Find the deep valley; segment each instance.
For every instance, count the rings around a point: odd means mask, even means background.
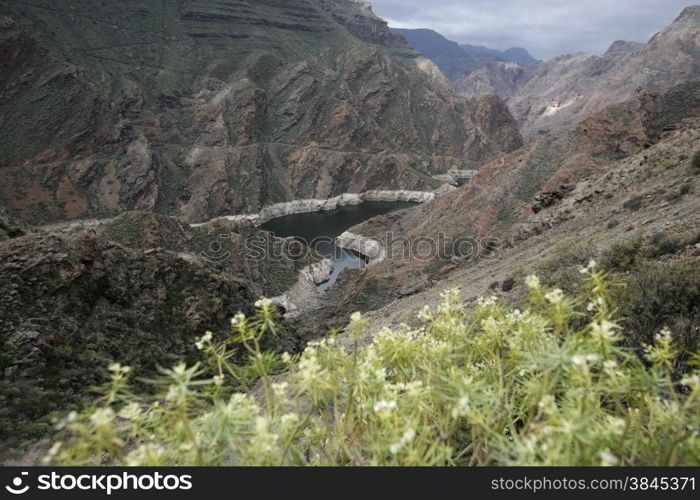
[[[700,6],[690,6],[648,42],[616,41],[603,55],[571,54],[540,62],[520,47],[504,50],[454,43],[431,29],[393,29],[363,0],[0,1],[0,461],[9,465],[65,464],[76,465],[698,465],[700,316]],[[581,429],[581,441],[565,429],[568,419]]]

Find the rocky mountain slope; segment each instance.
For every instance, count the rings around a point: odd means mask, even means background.
[[[580,53],[565,55],[543,62],[535,61],[531,56],[516,49],[508,53],[495,54],[486,49],[470,46],[459,46],[432,30],[394,30],[405,35],[411,45],[438,65],[453,84],[460,95],[475,97],[487,94],[496,94],[506,101],[518,124],[525,139],[529,141],[541,134],[576,125],[587,116],[612,104],[623,102],[640,90],[663,91],[688,80],[700,77],[700,6],[692,6],[685,9],[673,24],[656,35],[647,44],[616,40],[602,56]]]
[[[487,94],[495,94],[508,100],[515,95],[524,83],[528,81],[535,69],[513,62],[490,61],[455,80],[454,84],[458,93],[468,96],[477,96]]]
[[[623,235],[637,228],[662,230],[665,225],[678,225],[688,234],[700,228],[696,215],[687,219],[697,208],[698,172],[690,172],[689,159],[700,147],[697,118],[700,114],[700,81],[680,85],[665,93],[642,92],[624,103],[609,107],[589,117],[573,130],[547,135],[485,166],[470,183],[431,202],[415,208],[376,218],[350,230],[354,234],[385,242],[391,233],[393,245],[385,250],[390,257],[360,273],[347,274],[343,288],[330,291],[324,299],[332,317],[340,317],[355,309],[375,310],[404,296],[410,296],[458,276],[469,283],[471,269],[478,268],[485,272],[498,267],[498,256],[515,248],[525,251],[531,239],[561,228],[542,244],[554,247],[564,233],[575,240],[584,227],[587,234],[603,230],[611,221],[620,220],[605,233]],[[645,227],[646,219],[652,215],[656,225]],[[458,247],[447,244],[451,241],[470,242]],[[645,184],[652,175],[655,179],[654,188]],[[516,259],[510,265],[511,275],[519,264]],[[406,242],[414,246],[406,255]],[[636,211],[637,203],[649,209]],[[432,245],[416,246],[422,241]],[[673,210],[681,203],[683,210]]]
[[[367,3],[353,0],[250,0],[154,2],[48,1],[6,1],[0,4],[0,179],[0,201],[13,213],[33,222],[110,215],[129,209],[184,215],[195,222],[226,214],[257,212],[264,205],[301,198],[322,198],[370,189],[430,189],[438,186],[431,176],[456,168],[471,168],[521,145],[519,133],[503,104],[492,99],[456,98],[436,68],[412,50],[372,13]],[[501,117],[495,130],[494,113]]]
[[[687,121],[676,130],[668,132],[660,141],[642,152],[612,164],[599,175],[577,185],[576,191],[552,191],[541,197],[533,204],[542,210],[536,215],[531,215],[525,232],[497,252],[496,257],[477,260],[468,265],[457,266],[435,276],[435,281],[412,287],[410,294],[400,297],[368,315],[367,319],[376,331],[385,326],[410,322],[424,306],[435,308],[442,302],[441,294],[447,290],[459,289],[466,302],[473,302],[477,297],[494,296],[503,301],[517,301],[528,292],[522,278],[549,266],[550,273],[577,273],[576,266],[584,266],[603,252],[615,255],[622,261],[633,262],[633,242],[640,241],[657,252],[650,260],[668,268],[677,262],[697,271],[700,265],[700,171],[691,169],[689,156],[700,149],[700,121],[697,117]],[[684,294],[698,288],[697,281],[690,277],[686,284],[680,280],[676,297],[667,297],[668,303],[655,304],[651,298],[647,314],[652,317],[667,305],[671,310]],[[700,337],[697,309],[688,315],[694,318],[695,330],[673,330],[675,335],[688,334],[697,341]],[[543,206],[540,200],[545,198],[551,199]]]
[[[653,37],[647,44],[617,41],[601,56],[582,53],[567,55],[527,67],[511,63],[492,63],[456,81],[455,86],[462,95],[478,95],[484,92],[495,92],[506,99],[526,138],[531,139],[540,134],[578,123],[587,116],[611,104],[622,102],[639,90],[665,90],[685,81],[700,77],[700,6],[693,6],[685,9],[673,24]]]
[[[494,97],[458,98],[435,66],[412,50],[372,13],[367,3],[353,0],[252,0],[152,2],[50,1],[0,2],[0,316],[0,442],[13,443],[43,435],[49,428],[49,414],[79,406],[89,387],[105,382],[110,362],[123,362],[152,371],[180,356],[193,354],[193,339],[208,330],[227,336],[230,318],[239,311],[249,312],[259,296],[278,297],[299,284],[317,255],[291,260],[269,254],[250,258],[250,238],[279,247],[291,243],[273,238],[245,221],[216,220],[192,226],[219,216],[259,212],[262,207],[300,198],[328,198],[348,192],[400,189],[431,190],[443,184],[432,177],[449,170],[475,167],[523,144],[515,122],[503,102]],[[284,322],[271,348],[294,352],[304,340]],[[314,282],[303,288],[315,294]]]
[[[233,226],[224,220],[194,229],[176,219],[143,212],[129,212],[92,228],[48,232],[28,227],[6,216],[0,216],[0,266],[0,442],[13,444],[42,435],[50,429],[49,414],[79,407],[91,388],[108,381],[107,367],[113,362],[125,362],[151,372],[158,366],[171,366],[179,356],[195,354],[194,339],[209,330],[222,339],[229,336],[230,319],[240,311],[250,314],[258,297],[279,295],[295,283],[300,269],[310,262],[308,258],[293,260],[249,257],[249,245],[253,238],[261,238],[280,249],[285,244],[252,228]],[[294,352],[300,345],[298,338],[283,322],[271,348]]]

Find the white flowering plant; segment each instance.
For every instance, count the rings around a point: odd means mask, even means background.
[[[65,465],[112,464],[155,466],[180,465],[344,465],[455,465],[700,465],[700,372],[691,367],[681,381],[674,378],[671,366],[675,356],[671,330],[661,331],[642,359],[620,344],[625,331],[612,306],[606,275],[592,263],[584,271],[588,284],[582,297],[568,297],[559,289],[547,289],[535,276],[526,280],[532,294],[527,305],[517,310],[489,297],[468,308],[457,291],[446,293],[437,309],[424,308],[419,315],[420,326],[373,330],[363,315],[354,314],[345,333],[310,343],[300,356],[278,356],[285,369],[274,377],[259,342],[262,336],[275,333],[274,311],[269,301],[260,301],[254,319],[238,315],[232,323],[232,340],[217,343],[209,333],[196,340],[204,360],[195,366],[178,365],[153,382],[157,393],[138,396],[130,386],[131,371],[119,365],[112,366],[113,380],[105,396],[80,414],[70,414],[60,425],[61,440],[53,446],[46,461]],[[234,364],[231,345],[242,343],[251,356],[246,366]]]

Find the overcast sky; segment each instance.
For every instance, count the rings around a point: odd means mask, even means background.
[[[458,42],[486,46],[502,50],[514,46],[526,47],[536,58],[545,59],[562,54],[581,51],[596,53],[603,53],[612,42],[618,39],[645,42],[672,22],[686,6],[693,4],[693,0],[370,0],[376,14],[389,21],[391,27],[408,28],[431,28]]]

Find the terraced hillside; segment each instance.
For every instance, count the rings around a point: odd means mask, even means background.
[[[110,215],[128,208],[185,215],[196,222],[219,215],[258,211],[263,205],[300,198],[323,197],[375,188],[427,189],[437,186],[431,176],[449,169],[474,167],[521,144],[519,133],[508,111],[499,100],[456,98],[432,63],[418,56],[361,2],[350,0],[223,0],[215,2],[201,0],[106,2],[97,0],[25,1],[0,1],[0,189],[0,201],[16,215],[35,221]]]

